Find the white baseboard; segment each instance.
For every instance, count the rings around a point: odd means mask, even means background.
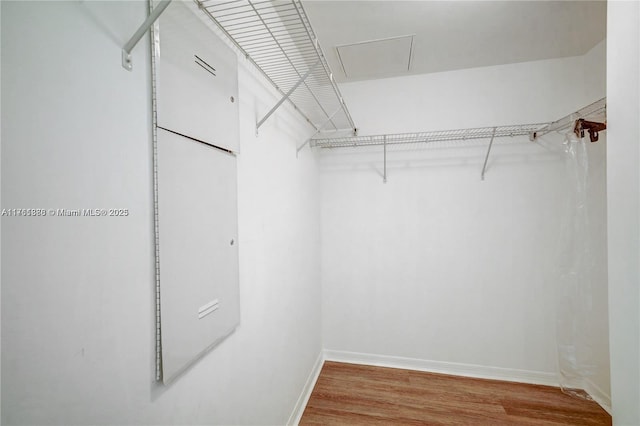
[[[554,386],[559,386],[558,381],[555,373],[502,368],[476,365],[409,358],[331,350],[324,350],[324,360],[331,361],[406,369],[453,375],[478,378]]]
[[[585,384],[585,390],[592,398],[595,401],[608,413],[612,416],[611,403],[611,399],[610,395],[605,392],[590,379],[586,379]]]
[[[297,426],[300,421],[307,404],[320,373],[324,362],[323,352],[321,351],[316,360],[299,397],[289,418],[286,424],[289,425],[295,425]]]

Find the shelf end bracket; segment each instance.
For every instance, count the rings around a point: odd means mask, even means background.
[[[256,127],[256,135],[260,127],[278,108],[281,104],[285,102],[295,90],[299,87],[321,62],[319,58],[316,63],[309,68],[308,70],[297,82],[271,109],[262,119],[257,122]]]
[[[142,37],[169,5],[172,0],[161,0],[159,4],[152,11],[146,19],[125,45],[123,46],[122,53],[122,65],[126,70],[131,71],[133,67],[131,52]]]
[[[491,138],[486,154],[481,174],[481,180],[484,181],[485,174],[488,161],[493,142],[495,137],[496,131],[496,127],[494,127],[493,130]]]

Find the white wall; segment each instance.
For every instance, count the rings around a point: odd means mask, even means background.
[[[323,151],[321,158],[322,219],[323,331],[325,348],[340,356],[379,360],[396,357],[425,361],[411,364],[459,372],[553,382],[556,370],[555,309],[556,244],[562,221],[564,167],[562,156],[522,138],[495,141],[484,182],[479,179],[488,141],[435,144],[425,149],[413,146],[388,150],[388,184],[382,184],[382,153],[380,149]],[[604,51],[600,45],[592,58],[578,57],[347,84],[341,88],[362,134],[371,134],[551,121],[580,108],[589,96],[603,97],[603,83],[584,94],[585,64],[600,55],[597,73],[604,76]],[[596,166],[591,172],[600,181],[594,190],[598,205],[604,206],[604,147],[589,149]],[[606,317],[606,297],[599,312],[605,321],[604,336],[600,336],[602,377],[595,378],[604,392],[608,392]],[[600,210],[594,234],[604,236],[605,219]],[[606,276],[606,257],[598,259],[598,277]],[[559,146],[562,138],[551,134],[545,140]],[[606,280],[599,282],[599,294],[606,294]]]
[[[0,383],[1,385],[2,379],[1,369],[2,361],[2,341],[1,337],[2,333],[1,326],[1,320],[2,316],[1,311],[2,302],[1,301],[2,275],[1,260],[0,263]],[[0,385],[0,423],[1,425],[2,413],[2,390]],[[1,146],[2,146],[1,142],[2,136],[0,131],[0,189],[2,180],[1,177]],[[1,229],[2,227],[0,223],[0,260],[1,258],[1,247],[2,246]],[[1,119],[2,115],[1,110],[1,101],[0,104],[0,128],[1,130]],[[1,12],[2,8],[0,6],[0,35],[1,33]],[[0,207],[2,204],[1,190],[0,193]],[[1,39],[0,42],[0,59],[2,50],[1,45]],[[1,67],[0,65],[0,82],[1,80]],[[0,100],[1,98],[1,84],[0,86]]]
[[[345,84],[340,87],[361,134],[400,133],[412,131],[453,129],[497,125],[546,122],[571,112],[576,108],[574,96],[557,96],[571,92],[572,87],[583,87],[582,56],[562,59],[520,63],[511,65],[488,67]]]
[[[600,99],[606,95],[606,82],[607,84],[606,72],[607,68],[606,63],[607,40],[605,39],[593,48],[582,57],[583,90],[575,91],[575,95],[583,99],[575,99],[581,102],[582,106]]]
[[[640,425],[640,332],[640,176],[639,172],[640,150],[638,142],[640,138],[640,2],[609,1],[608,5],[607,78],[608,112],[607,182],[608,198],[608,250],[611,376],[613,419],[615,425]]]
[[[2,218],[2,424],[283,424],[288,418],[320,351],[319,207],[316,159],[307,150],[296,160],[295,148],[310,132],[295,117],[279,111],[263,128],[258,139],[254,134],[255,115],[266,111],[276,100],[242,63],[240,74],[241,153],[238,158],[241,325],[237,331],[169,387],[154,385],[154,296],[149,45],[146,36],[134,52],[134,72],[126,72],[120,65],[120,48],[144,19],[146,2],[2,2],[2,208],[128,208],[132,214],[126,218]]]
[[[610,370],[609,347],[608,295],[607,252],[607,166],[606,154],[608,137],[608,131],[600,133],[599,143],[587,143],[590,162],[589,166],[587,199],[590,224],[588,238],[589,246],[595,267],[590,271],[593,285],[592,307],[594,314],[590,325],[590,337],[592,341],[593,359],[598,367],[587,383],[587,389],[599,402],[607,407],[611,406]],[[607,42],[606,38],[582,57],[583,89],[574,91],[578,105],[587,105],[606,96],[606,59]]]
[[[590,299],[592,314],[589,319],[587,335],[592,352],[592,360],[596,366],[586,383],[586,390],[602,405],[610,409],[611,403],[609,342],[609,322],[607,254],[607,182],[606,178],[607,168],[606,152],[608,144],[608,131],[600,132],[600,140],[596,143],[590,143],[586,137],[589,160],[589,171],[587,177],[587,208],[589,225],[587,232],[587,241],[594,268],[590,269],[591,288],[592,292]]]

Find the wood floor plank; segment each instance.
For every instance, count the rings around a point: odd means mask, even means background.
[[[302,417],[300,425],[375,425],[379,424],[426,425],[580,425],[588,426],[611,425],[611,417],[595,402],[578,399],[564,394],[558,389],[553,387],[452,376],[407,370],[331,362],[325,362]]]

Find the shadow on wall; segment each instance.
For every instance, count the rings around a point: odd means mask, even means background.
[[[121,49],[128,40],[128,37],[132,36],[138,27],[131,27],[115,14],[109,15],[113,13],[108,4],[101,2],[82,2],[77,2],[76,6],[81,13],[99,29],[102,34],[112,41],[116,48]],[[116,58],[114,63],[118,64],[118,58]],[[111,19],[105,19],[108,15]],[[139,47],[139,49],[144,49],[144,47]]]

